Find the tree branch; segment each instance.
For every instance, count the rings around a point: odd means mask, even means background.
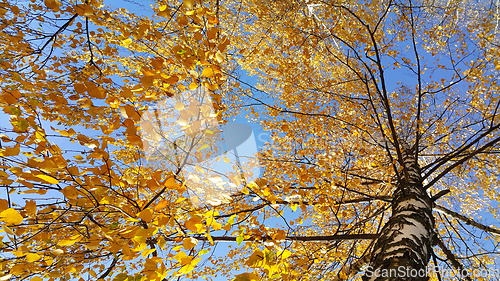
[[[332,281],[336,281],[347,280],[351,277],[355,275],[360,272],[362,268],[370,262],[371,255],[365,255],[352,264],[341,269],[337,275],[332,279]]]
[[[480,148],[470,153],[470,154],[463,158],[457,161],[453,164],[446,168],[443,172],[438,175],[423,188],[427,189],[431,187],[431,186],[456,167],[462,164],[476,155],[500,141],[500,137],[497,137],[484,145]]]
[[[35,53],[39,53],[40,54],[51,41],[55,41],[56,36],[64,31],[70,24],[78,15],[79,14],[75,14],[64,24],[52,35],[51,35],[49,39],[42,47],[35,51]]]
[[[456,149],[454,153],[450,153],[450,154],[442,158],[431,164],[432,165],[436,165],[430,169],[422,178],[423,180],[427,178],[437,170],[438,168],[457,156],[462,154],[465,151],[481,140],[483,138],[488,135],[496,129],[500,128],[500,123],[495,126],[490,128],[474,140],[460,149]],[[481,151],[476,150],[476,153],[473,155],[480,153]]]
[[[441,206],[435,204],[434,209],[442,213],[450,216],[463,222],[468,225],[472,226],[479,229],[494,235],[500,236],[500,230],[496,229],[493,228],[477,222],[472,219],[453,211]]]
[[[319,241],[325,241],[348,240],[353,240],[366,239],[370,240],[379,238],[379,234],[342,234],[338,235],[314,236],[288,236],[283,240],[290,241],[310,242]],[[211,236],[213,241],[226,242],[236,242],[238,237],[226,236]],[[269,237],[265,237],[263,238],[254,238],[244,239],[243,241],[273,240]],[[198,240],[203,241],[209,241],[208,237],[202,236],[198,237],[193,237]],[[164,237],[165,241],[174,241],[179,237]]]
[[[434,239],[436,239],[436,242],[438,246],[439,246],[446,256],[451,263],[454,268],[461,273],[464,268],[462,264],[458,261],[454,254],[448,249],[444,243],[439,237],[435,236]],[[464,279],[468,281],[472,281],[470,277],[468,276],[463,276]]]
[[[370,202],[375,200],[389,202],[392,200],[392,196],[371,196],[369,197],[363,197],[351,199],[343,200],[337,202],[329,203],[330,206],[341,205],[352,204],[357,203]],[[216,219],[224,218],[229,217],[242,213],[252,212],[263,208],[269,204],[261,204],[249,209],[242,210],[236,211],[232,213],[221,215],[215,216]],[[308,206],[321,204],[325,204],[325,202],[307,201],[291,201],[279,200],[274,203],[283,205],[300,204],[306,205]]]
[[[100,276],[99,276],[98,280],[101,280],[108,276],[112,271],[118,261],[119,256],[115,256],[113,259],[113,260],[111,264],[105,272]]]

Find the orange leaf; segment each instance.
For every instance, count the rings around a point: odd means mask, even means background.
[[[153,213],[152,212],[150,209],[146,209],[142,211],[137,216],[146,222],[150,222],[151,221],[153,217]]]
[[[178,186],[176,182],[174,177],[170,177],[165,181],[164,186],[170,189],[177,189],[178,187]]]
[[[73,85],[76,92],[79,93],[80,93],[80,94],[85,92],[87,88],[86,87],[84,84],[80,84],[76,83]]]
[[[60,11],[59,10],[59,3],[55,0],[44,0],[45,6],[50,9],[54,12]]]
[[[190,237],[183,239],[183,245],[184,249],[188,250],[193,248],[197,245],[198,241],[197,239]]]
[[[34,217],[36,214],[36,210],[37,208],[36,204],[34,200],[29,200],[28,202],[27,200],[25,207],[24,207],[29,216]]]
[[[78,190],[73,186],[68,186],[64,188],[62,192],[63,192],[64,196],[69,199],[76,199],[78,196]]]
[[[166,200],[162,200],[155,206],[155,210],[160,210],[164,208],[168,205],[168,201]]]
[[[148,88],[152,86],[153,86],[153,82],[154,80],[152,76],[145,76],[141,78],[140,77],[140,81],[143,86],[144,89]]]
[[[0,199],[0,212],[1,212],[9,208],[8,203],[8,201],[4,199]]]
[[[13,147],[7,147],[3,149],[0,149],[0,156],[15,156],[19,154],[20,152],[20,144],[17,144]]]

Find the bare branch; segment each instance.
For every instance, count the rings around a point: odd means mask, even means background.
[[[369,264],[371,256],[372,255],[365,255],[352,264],[341,269],[337,275],[331,280],[333,281],[337,281],[346,280],[342,277],[345,276],[349,278],[355,275],[360,272],[365,265]]]
[[[493,228],[477,222],[465,216],[453,211],[439,205],[434,205],[434,209],[444,214],[448,215],[465,223],[466,224],[474,227],[494,235],[500,236],[500,230],[496,229]]]
[[[118,261],[119,257],[117,256],[115,256],[112,262],[105,272],[100,276],[99,276],[98,280],[104,279],[106,277],[111,273],[113,269],[116,265]]]
[[[454,268],[460,272],[464,269],[463,265],[459,262],[453,253],[449,250],[441,239],[436,236],[433,238],[437,240],[436,241],[437,244],[442,250],[448,259],[451,263]],[[468,281],[472,281],[469,276],[464,276],[464,279]]]
[[[371,240],[379,238],[379,234],[340,234],[338,235],[314,236],[288,236],[283,240],[290,241],[309,242],[326,241],[349,240],[355,240],[364,239]],[[227,242],[236,242],[238,237],[226,236],[211,236],[212,241]],[[270,237],[258,238],[251,238],[242,240],[244,241],[255,241],[262,240],[264,241],[272,239]],[[211,240],[204,236],[194,237],[198,240],[203,241],[209,241]],[[165,241],[174,241],[178,238],[174,237],[164,237]]]
[[[438,175],[432,180],[423,188],[427,189],[431,187],[431,186],[456,167],[462,164],[476,155],[482,152],[495,144],[500,141],[500,137],[497,137],[484,145],[480,148],[470,153],[470,154],[463,158],[457,161],[448,167],[441,173]]]

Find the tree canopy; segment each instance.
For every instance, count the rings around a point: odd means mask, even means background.
[[[456,280],[459,272],[464,279],[497,280],[500,227],[496,227],[498,204],[500,130],[499,45],[499,6],[498,2],[419,0],[328,1],[248,0],[201,0],[134,2],[54,0],[8,1],[0,4],[0,104],[4,114],[0,126],[0,181],[3,191],[0,201],[0,280],[211,280],[218,277],[233,280]],[[241,155],[227,153],[249,130],[233,128],[231,124],[242,117],[258,122],[272,137],[253,159],[240,162]],[[442,268],[421,276],[420,272],[434,266]],[[220,253],[221,244],[231,245],[227,253]],[[216,170],[218,163],[227,164],[223,170]]]

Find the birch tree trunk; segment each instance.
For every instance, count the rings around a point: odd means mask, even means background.
[[[402,152],[405,169],[393,195],[392,210],[392,216],[384,226],[380,236],[374,247],[369,265],[363,277],[364,281],[385,280],[428,280],[426,269],[431,256],[434,219],[432,215],[432,201],[423,187],[420,167],[408,145],[404,144]]]

